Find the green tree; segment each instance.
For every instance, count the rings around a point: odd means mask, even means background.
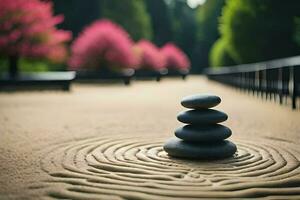
[[[156,45],[161,46],[170,41],[172,41],[173,37],[172,23],[170,10],[164,0],[146,0],[147,10],[151,17],[152,26],[153,32],[153,41]]]
[[[196,29],[197,29],[195,17],[195,10],[189,7],[186,2],[185,0],[181,1],[172,1],[169,6],[170,11],[171,9],[172,17],[173,37],[173,41],[185,52],[191,61],[192,65],[192,72],[196,72],[197,71],[197,67],[194,63],[192,57],[194,53],[195,46],[196,40]]]
[[[220,28],[222,36],[227,41],[228,47],[228,51],[232,58],[238,63],[247,63],[267,60],[277,58],[296,55],[300,53],[299,48],[294,40],[295,24],[295,17],[299,15],[300,5],[300,1],[294,0],[280,1],[282,0],[229,0],[223,11],[223,15],[221,18],[221,24]]]
[[[197,63],[197,66],[201,67],[205,67],[209,66],[209,53],[214,43],[220,36],[218,29],[219,22],[218,22],[222,12],[222,9],[225,3],[225,0],[207,0],[202,6],[198,7],[197,11],[196,11],[197,33],[197,43],[195,51],[195,63]]]
[[[234,65],[235,63],[233,59],[231,57],[228,52],[228,47],[227,40],[224,40],[223,38],[219,38],[214,44],[211,49],[209,58],[210,60],[210,66],[214,67],[227,66]]]
[[[295,17],[295,28],[294,37],[294,41],[298,44],[296,45],[300,46],[300,17]]]
[[[54,9],[56,14],[64,14],[65,18],[64,22],[57,26],[60,28],[72,31],[75,38],[80,32],[81,32],[84,27],[100,17],[101,16],[101,12],[100,5],[101,0],[89,0],[88,3],[84,1],[80,0],[52,0],[54,3]]]
[[[134,40],[138,40],[142,38],[151,39],[152,35],[151,20],[149,15],[146,10],[145,1],[143,0],[101,0],[101,15],[102,17],[110,19],[115,22],[121,25],[131,35]]]

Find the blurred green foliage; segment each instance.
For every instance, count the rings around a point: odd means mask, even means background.
[[[262,61],[271,59],[296,55],[300,54],[300,0],[208,0],[202,5],[195,9],[189,8],[185,0],[89,0],[88,3],[81,0],[53,0],[54,4],[55,14],[65,14],[65,21],[59,27],[73,32],[75,38],[82,30],[87,25],[93,21],[104,17],[112,20],[118,23],[126,29],[135,41],[144,38],[152,40],[156,45],[161,46],[170,41],[175,43],[185,51],[191,60],[192,66],[192,72],[201,72],[204,67],[210,66],[221,66]],[[63,66],[54,67],[55,65],[42,61],[34,61],[22,59],[20,66],[22,70],[29,71],[34,70],[36,71],[54,69],[63,69]],[[0,60],[0,70],[3,71],[4,62]]]
[[[220,15],[221,17],[222,8],[225,4],[225,0],[207,0],[206,3],[199,7],[198,6],[196,17],[197,24],[198,28],[197,33],[197,43],[195,46],[195,64],[201,67],[205,67],[209,66],[209,53],[213,45],[220,36],[218,29],[219,19]]]
[[[171,12],[167,4],[162,0],[146,0],[146,4],[147,10],[151,18],[151,22],[153,34],[152,40],[156,45],[161,46],[168,42],[173,40],[173,28]]]
[[[197,25],[195,17],[195,10],[194,10],[189,7],[188,6],[185,1],[173,1],[169,4],[169,8],[171,13],[172,19],[173,37],[171,41],[172,41],[180,47],[187,55],[190,59],[193,65],[191,69],[193,73],[194,72],[197,71],[197,67],[194,63],[193,57],[195,44],[196,44],[196,39]]]
[[[105,0],[91,0],[87,3],[81,0],[53,0],[56,14],[63,14],[65,17],[65,21],[58,27],[64,29],[71,30],[76,38],[79,32],[80,33],[85,26],[98,19],[104,16],[115,20],[128,30],[128,29],[139,32],[133,34],[135,38],[145,37],[150,39],[153,34],[153,40],[157,43],[163,44],[168,41],[169,41],[172,34],[172,29],[170,11],[164,0],[133,0],[135,1],[127,0],[120,1],[112,0],[113,1]],[[136,29],[143,29],[141,30],[134,30]],[[154,32],[154,34],[150,33]]]
[[[23,72],[36,72],[55,71],[61,71],[65,69],[65,66],[62,64],[55,64],[45,60],[30,59],[26,58],[21,58],[19,61],[19,70]],[[9,65],[8,60],[9,59],[1,57],[0,60],[0,74],[7,73],[9,69]]]
[[[294,38],[293,38],[295,42],[296,42],[299,47],[300,45],[300,17],[295,17],[295,27]]]
[[[55,14],[63,14],[65,17],[65,21],[58,27],[60,28],[72,31],[75,38],[81,32],[83,28],[95,20],[102,18],[108,18],[117,23],[121,25],[132,36],[134,40],[138,40],[142,38],[152,39],[152,34],[151,19],[146,9],[145,0],[124,0],[120,1],[116,0],[89,0],[88,2],[80,0],[53,0],[54,4]]]
[[[78,0],[51,0],[53,1],[55,14],[63,14],[65,18],[64,17],[64,22],[58,25],[58,28],[61,28],[67,30],[71,30],[73,33],[73,37],[77,37],[77,35],[81,32],[83,28],[101,16],[101,10],[100,5],[101,7],[101,1],[99,0],[88,0],[88,4],[86,1]]]
[[[215,67],[226,66],[230,66],[235,64],[234,60],[231,57],[228,52],[228,47],[227,40],[223,39],[225,38],[219,38],[214,44],[211,50],[209,57],[211,64],[211,66]]]
[[[143,38],[151,40],[158,46],[162,46],[168,42],[173,42],[179,46],[190,58],[192,65],[192,72],[200,72],[202,68],[208,66],[208,53],[213,43],[219,36],[217,30],[217,19],[221,12],[221,8],[225,0],[209,0],[199,9],[193,9],[188,6],[185,0],[124,0],[120,1],[116,0],[89,0],[88,2],[80,0],[53,0],[55,14],[63,14],[65,17],[64,23],[58,25],[58,28],[73,31],[73,37],[76,38],[83,28],[99,18],[108,18],[121,25],[132,37],[136,41]],[[61,66],[56,67],[48,62],[42,61],[38,62],[29,60],[23,61],[23,58],[20,62],[21,71],[35,71],[59,69],[65,69]]]
[[[197,25],[195,17],[195,10],[187,6],[186,0],[175,1],[155,0],[124,0],[120,1],[116,0],[91,0],[87,3],[79,0],[67,0],[63,1],[59,0],[53,0],[56,14],[65,14],[65,22],[58,27],[61,28],[71,30],[76,38],[84,26],[100,18],[108,18],[121,25],[132,36],[135,41],[144,38],[152,40],[156,45],[161,46],[170,41],[174,42],[186,52],[190,58],[193,58],[196,41],[196,37]]]
[[[143,38],[148,39],[152,39],[152,33],[151,20],[149,15],[146,10],[145,1],[143,0],[100,0],[101,13],[101,17],[108,18],[117,23],[121,25],[127,31],[128,31],[132,38],[136,41]]]
[[[238,64],[255,62],[296,55],[300,53],[299,47],[295,41],[295,18],[299,15],[300,1],[294,0],[288,0],[283,2],[282,0],[228,0],[226,5],[223,9],[222,17],[220,19],[220,29],[222,37],[222,40],[226,41],[227,49],[230,57]],[[221,63],[223,61],[216,62],[217,55],[212,55],[211,64]],[[218,50],[214,50],[211,54],[219,52]]]

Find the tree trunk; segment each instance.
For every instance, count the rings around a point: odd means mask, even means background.
[[[14,79],[15,78],[17,77],[19,72],[18,65],[19,57],[17,56],[10,56],[9,59],[9,74],[10,78]]]

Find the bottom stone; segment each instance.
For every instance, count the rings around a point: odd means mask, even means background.
[[[237,150],[237,148],[235,144],[231,142],[226,140],[215,143],[205,143],[203,144],[186,142],[180,139],[174,137],[168,140],[163,147],[166,152],[171,156],[184,158],[197,159],[220,159],[229,157],[233,155]]]

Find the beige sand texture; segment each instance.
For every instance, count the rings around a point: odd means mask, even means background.
[[[118,84],[106,85],[87,85],[75,84],[70,93],[49,91],[45,92],[28,92],[0,93],[0,199],[147,199],[220,199],[224,198],[253,199],[300,199],[300,112],[291,110],[289,106],[281,106],[274,102],[265,102],[258,98],[229,87],[207,80],[203,77],[192,76],[186,81],[175,79],[165,79],[160,83],[148,81],[138,81],[128,88]],[[183,125],[176,121],[176,114],[185,109],[180,106],[180,99],[184,96],[203,92],[218,93],[223,102],[215,108],[229,114],[229,120],[223,123],[233,129],[233,136],[229,139],[238,145],[238,152],[231,158],[215,161],[198,161],[170,158],[162,149],[163,142],[173,136],[176,127]]]

